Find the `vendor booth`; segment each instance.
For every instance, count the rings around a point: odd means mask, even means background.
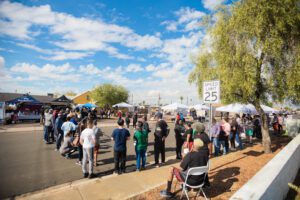
[[[72,108],[72,100],[69,99],[64,95],[61,96],[55,99],[48,104],[50,104],[52,109],[56,109],[60,110],[61,109]]]
[[[171,104],[161,107],[162,111],[166,114],[172,115],[176,115],[177,113],[181,113],[185,116],[187,116],[189,109],[189,107],[183,104],[178,103],[174,103],[172,104]]]
[[[112,106],[113,108],[117,110],[121,110],[123,114],[123,116],[126,112],[133,113],[134,111],[134,106],[126,103],[124,102],[120,103],[119,103]]]
[[[243,113],[253,115],[259,114],[258,113],[255,108],[252,104],[247,104],[233,103],[235,104],[230,104],[225,106],[219,107],[215,110],[220,112]],[[263,105],[261,105],[261,106],[265,113],[269,114],[272,113],[278,113],[279,111],[270,107]]]
[[[9,112],[10,110],[10,113],[13,113],[12,120],[12,121],[21,120],[39,120],[40,118],[40,112],[42,105],[42,103],[38,101],[34,98],[28,94],[26,94],[17,98],[6,102],[6,107]]]

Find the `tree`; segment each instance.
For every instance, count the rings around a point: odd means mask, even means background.
[[[184,98],[185,97],[181,96],[180,97],[181,105],[182,103],[182,102]]]
[[[207,34],[212,38],[210,46],[201,52],[195,60],[196,66],[189,76],[189,81],[197,84],[199,93],[202,94],[202,81],[218,79],[221,81],[221,98],[224,103],[240,102],[243,103],[252,103],[255,107],[260,115],[262,123],[263,145],[265,154],[271,152],[271,141],[269,133],[266,115],[260,105],[272,101],[276,101],[291,100],[298,103],[300,99],[300,48],[299,50],[300,27],[299,0],[242,0],[235,3],[231,6],[224,7],[219,10],[211,21],[208,20]]]
[[[129,95],[129,93],[127,89],[122,86],[109,84],[103,84],[94,88],[91,92],[91,96],[96,103],[98,105],[102,107],[107,104],[111,106],[118,103],[123,102],[127,102]]]
[[[70,96],[76,96],[76,93],[75,92],[70,90],[71,91],[67,91],[65,94],[65,95]]]

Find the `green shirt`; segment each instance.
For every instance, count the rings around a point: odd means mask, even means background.
[[[135,131],[134,136],[135,140],[137,141],[136,148],[138,150],[146,150],[147,146],[148,134],[144,131]]]

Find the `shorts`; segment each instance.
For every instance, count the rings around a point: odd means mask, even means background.
[[[188,148],[190,152],[191,151],[193,146],[193,142],[189,142],[188,144]],[[186,143],[185,141],[184,146],[186,146],[187,141]]]
[[[184,182],[185,180],[184,176],[182,174],[181,170],[177,169],[179,168],[174,167],[173,170],[173,174],[179,182]]]
[[[253,130],[246,130],[246,135],[251,136],[253,135]]]
[[[100,148],[100,145],[98,144],[96,144],[94,148],[94,152],[98,152]]]

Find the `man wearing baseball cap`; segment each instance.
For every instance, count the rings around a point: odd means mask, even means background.
[[[171,193],[171,188],[174,175],[179,182],[184,182],[189,168],[197,167],[206,166],[209,159],[207,152],[201,148],[205,145],[201,139],[195,139],[194,141],[193,150],[184,156],[184,157],[180,165],[180,168],[172,167],[171,167],[168,180],[167,183],[167,189],[160,192],[161,197],[172,197],[174,193]],[[203,174],[201,175],[190,175],[188,178],[187,183],[190,185],[198,185],[202,183],[205,175]]]

